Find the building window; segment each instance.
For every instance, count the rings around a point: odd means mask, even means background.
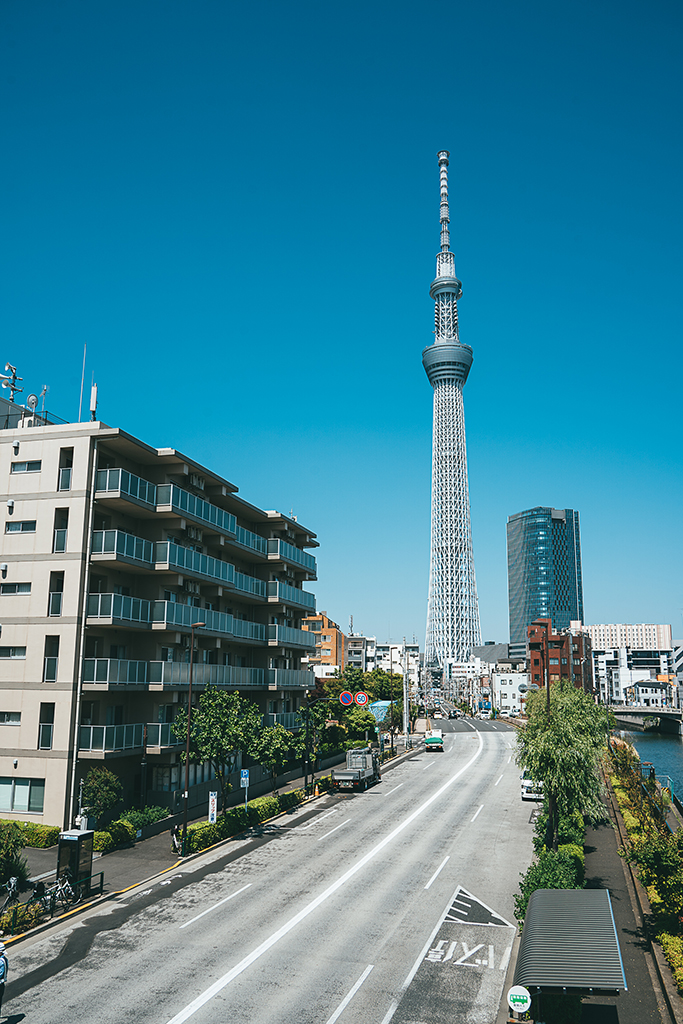
[[[53,553],[61,553],[66,551],[68,521],[69,509],[55,509],[54,523],[53,546]]]
[[[49,587],[48,616],[60,616],[62,613],[62,604],[64,584],[64,572],[52,572],[50,575]]]
[[[58,491],[68,491],[71,487],[71,480],[73,461],[73,448],[60,449],[60,455],[58,481]]]
[[[21,712],[9,712],[0,712],[0,725],[20,725],[21,719]]]
[[[561,664],[563,665],[567,665],[567,663],[568,663],[566,658],[562,658],[561,660]]]
[[[40,708],[38,749],[52,750],[55,704],[53,703],[41,703]]]
[[[57,678],[59,647],[60,637],[47,635],[45,638],[43,682],[55,682]]]
[[[559,665],[559,660],[556,658],[550,658],[549,660],[549,664],[552,665]]]
[[[0,777],[0,811],[9,811],[39,813],[43,814],[45,779],[15,778],[11,777]]]
[[[15,522],[6,522],[5,531],[7,534],[14,533],[36,533],[36,521],[17,521]]]
[[[40,472],[41,468],[41,460],[33,460],[35,461],[13,462],[11,465],[11,473],[31,473]]]
[[[0,659],[23,660],[26,658],[26,646],[22,647],[0,647]]]
[[[0,585],[0,595],[6,595],[29,594],[31,593],[31,583],[4,583]]]

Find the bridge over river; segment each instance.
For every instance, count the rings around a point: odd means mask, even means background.
[[[618,723],[629,729],[640,729],[680,735],[682,731],[681,725],[683,714],[682,710],[636,705],[611,705],[611,709]]]

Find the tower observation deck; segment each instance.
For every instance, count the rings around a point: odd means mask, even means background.
[[[481,644],[480,624],[472,545],[465,428],[462,389],[468,377],[473,358],[472,347],[461,343],[459,336],[457,301],[462,296],[462,286],[456,275],[454,254],[450,249],[448,186],[449,152],[439,151],[441,247],[437,257],[436,275],[429,292],[435,303],[435,341],[423,350],[422,361],[433,390],[433,429],[430,572],[427,624],[426,665],[445,670],[448,664],[467,660],[473,647]]]

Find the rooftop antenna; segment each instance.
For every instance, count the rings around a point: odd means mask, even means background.
[[[78,422],[82,421],[81,420],[82,404],[83,394],[84,380],[86,357],[86,350],[87,344],[84,344],[83,362],[82,371],[79,403]]]
[[[349,631],[350,635],[353,635],[353,616],[351,613],[349,620]]]
[[[91,418],[92,422],[96,420],[97,416],[96,416],[98,400],[98,385],[94,382],[91,387],[90,408]]]
[[[14,403],[15,397],[15,393],[24,391],[16,382],[24,379],[17,376],[16,366],[15,368],[8,361],[5,366],[5,372],[10,371],[10,377],[2,377],[2,387],[10,389],[10,402]]]
[[[42,398],[42,403],[41,414],[44,414],[46,397],[49,387],[48,385],[43,385],[43,388],[39,396]]]

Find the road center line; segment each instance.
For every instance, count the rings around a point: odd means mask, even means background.
[[[352,819],[346,819],[337,826],[321,837],[319,837],[317,841],[321,841],[348,823]]]
[[[501,775],[494,784],[494,786],[497,786],[499,784],[503,777],[503,775]]]
[[[387,793],[383,794],[384,796],[388,796],[392,794],[397,791],[397,789],[402,787],[403,783],[401,783],[393,789]]]
[[[436,879],[445,865],[449,859],[449,856],[446,857],[425,886],[424,889],[428,890]]]
[[[470,723],[466,721],[463,723],[475,731],[477,731],[475,727]]]
[[[453,776],[374,847],[364,855],[350,868],[326,889],[304,907],[235,966],[218,979],[171,1019],[167,1024],[183,1024],[196,1012],[222,990],[342,887],[355,875],[360,871],[450,788],[477,760],[483,749],[483,740],[479,734],[477,751]],[[441,918],[425,949],[423,956],[429,948],[429,944],[441,925]],[[412,973],[416,972],[421,959],[418,959]]]
[[[508,759],[508,764],[511,763],[512,757],[512,755],[510,755]]]
[[[480,813],[484,806],[485,805],[481,805],[476,812],[474,816],[471,820],[471,823],[475,821],[477,817]]]
[[[314,825],[335,813],[339,810],[335,808],[326,814],[321,817],[316,817],[313,821],[308,824],[304,826],[300,826],[298,830],[305,830],[310,828]]]
[[[368,965],[364,972],[346,996],[342,1001],[337,1009],[325,1024],[335,1024],[341,1014],[373,969],[374,965]]]
[[[435,761],[431,761],[433,762],[430,762],[426,765],[423,767],[423,771],[425,770],[433,764],[435,763]]]
[[[180,928],[182,929],[190,925],[215,909],[216,909],[242,892],[251,886],[252,883],[249,883],[243,887],[196,916],[189,921],[181,925]]]

